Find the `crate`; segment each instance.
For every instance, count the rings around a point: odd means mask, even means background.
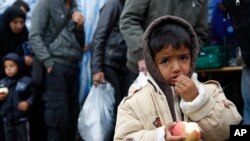
[[[225,58],[224,47],[222,46],[216,45],[214,46],[206,46],[201,48],[200,52],[196,61],[196,69],[200,69],[213,68],[219,68],[224,66]]]

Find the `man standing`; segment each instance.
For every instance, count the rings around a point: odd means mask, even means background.
[[[45,67],[47,71],[45,78],[46,78],[45,100],[45,120],[48,130],[48,141],[73,141],[75,136],[77,124],[77,120],[79,109],[78,103],[79,85],[79,63],[82,58],[83,37],[79,37],[78,35],[83,35],[83,17],[77,9],[77,6],[75,0],[38,0],[32,14],[31,27],[29,37],[30,42],[35,55],[38,59]]]
[[[181,17],[187,20],[193,27],[198,37],[200,45],[201,47],[205,43],[207,39],[208,23],[208,11],[207,6],[208,0],[126,0],[126,2],[121,16],[120,25],[120,30],[123,35],[128,46],[127,57],[127,66],[130,70],[129,75],[129,85],[135,80],[138,75],[139,71],[147,71],[143,57],[142,44],[141,42],[144,31],[151,22],[157,18],[161,16],[168,15],[172,15]]]
[[[242,124],[246,125],[250,125],[250,39],[249,41],[250,35],[250,16],[249,18],[250,11],[249,6],[250,8],[250,1],[248,0],[223,0],[223,3],[227,11],[232,19],[232,23],[235,30],[236,36],[239,46],[241,50],[242,59],[244,63],[243,66],[241,80],[241,91],[244,103],[243,112],[243,122]]]

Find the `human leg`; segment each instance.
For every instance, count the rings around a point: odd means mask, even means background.
[[[48,141],[73,141],[74,136],[76,132],[76,126],[78,113],[77,112],[79,107],[77,103],[78,103],[78,90],[73,90],[79,88],[73,85],[79,85],[79,68],[74,68],[66,66],[59,64],[54,64],[52,72],[47,76],[46,84],[47,88],[46,92],[45,121],[48,128]]]
[[[243,116],[243,124],[250,124],[250,68],[245,66],[244,66],[242,71],[241,86],[241,91],[244,103]]]

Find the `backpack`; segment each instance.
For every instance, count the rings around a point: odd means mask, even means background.
[[[223,0],[223,5],[224,5],[232,20],[232,23],[235,30],[236,38],[238,42],[240,49],[241,47],[241,52],[242,58],[244,62],[247,66],[250,66],[250,15],[250,0]]]

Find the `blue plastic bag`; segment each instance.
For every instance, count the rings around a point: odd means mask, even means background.
[[[79,115],[78,122],[78,130],[81,137],[84,141],[108,141],[106,140],[112,138],[115,125],[115,121],[114,108],[115,104],[114,91],[114,89],[109,82],[104,84],[101,84],[97,86],[92,86],[85,102],[83,106]]]

